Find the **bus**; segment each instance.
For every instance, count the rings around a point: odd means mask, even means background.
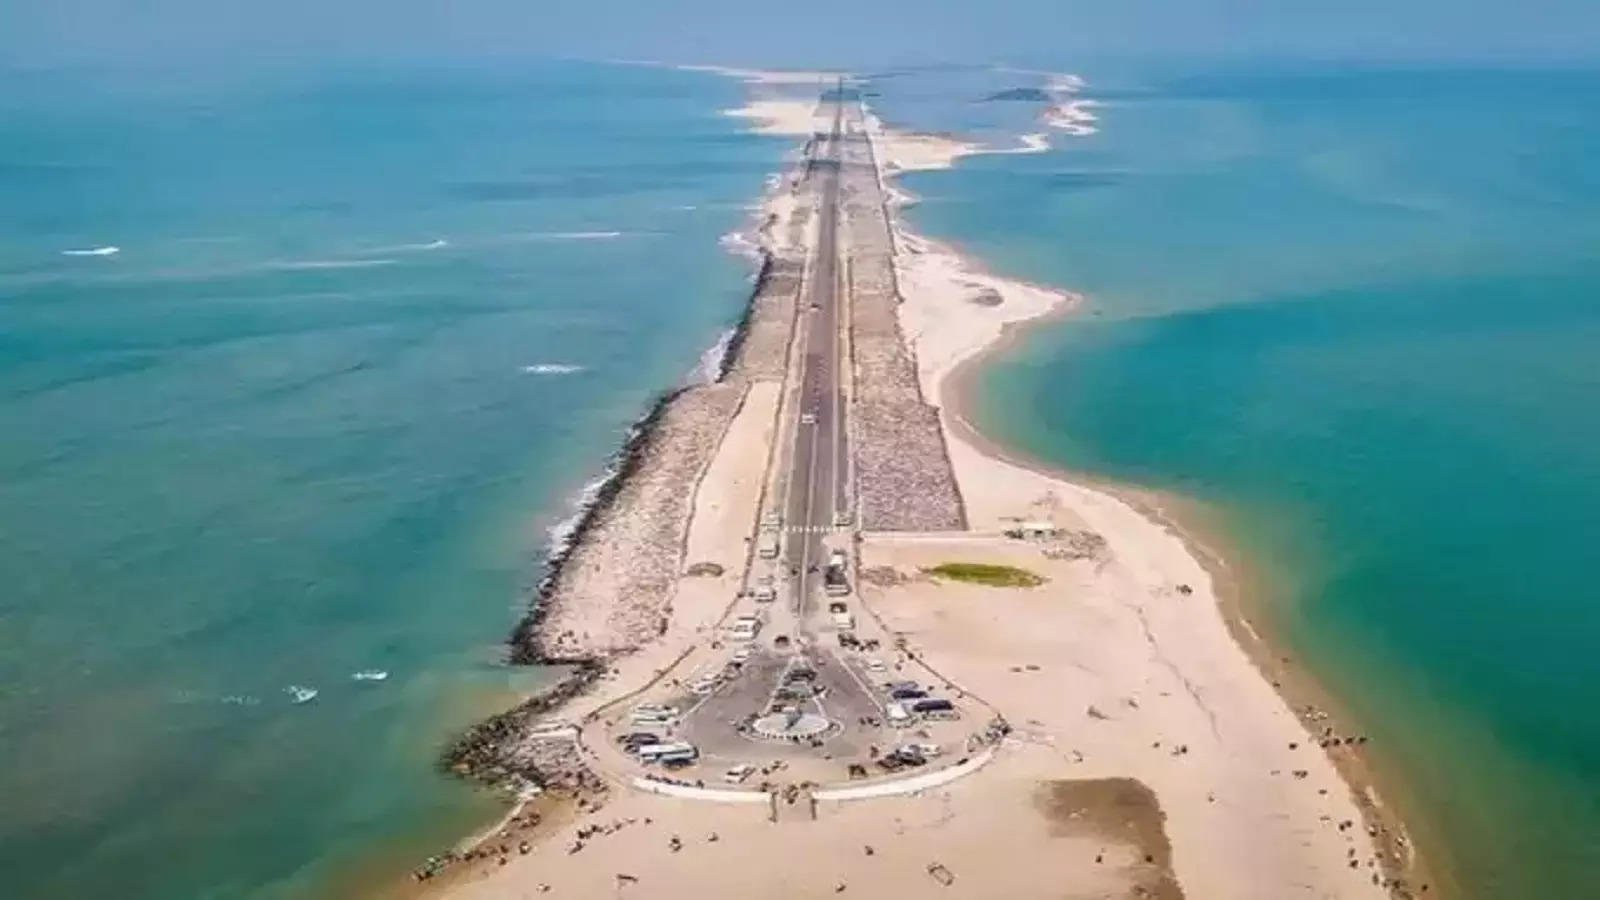
[[[692,744],[684,742],[672,742],[652,744],[640,747],[637,753],[641,760],[648,763],[652,762],[665,764],[670,763],[691,762],[698,758],[697,748]]]

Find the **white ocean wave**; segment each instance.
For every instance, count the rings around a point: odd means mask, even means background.
[[[1076,93],[1082,90],[1086,83],[1082,77],[1075,74],[1065,73],[1054,73],[1050,75],[1046,89],[1053,92],[1062,93]]]
[[[83,257],[99,257],[112,256],[118,254],[122,248],[112,245],[105,245],[92,248],[62,250],[61,254],[66,256]]]
[[[519,235],[523,238],[533,240],[609,240],[623,237],[627,233],[620,231],[569,231],[567,232],[530,232]]]
[[[377,258],[375,259],[315,260],[293,260],[274,263],[269,267],[284,270],[329,270],[370,268],[397,264],[398,260],[387,258]]]
[[[723,331],[715,342],[703,352],[695,367],[691,372],[689,378],[690,383],[710,384],[715,382],[721,377],[725,360],[735,332],[732,327]]]
[[[584,367],[580,365],[553,363],[541,363],[523,366],[522,371],[527,374],[544,375],[562,375],[578,373],[584,371]]]
[[[609,466],[606,471],[584,485],[575,501],[570,515],[551,526],[547,533],[550,559],[554,559],[569,551],[578,528],[606,486],[616,475],[615,467]]]
[[[761,248],[748,231],[739,230],[726,233],[720,237],[718,243],[726,251],[754,262],[759,262],[761,258]]]
[[[395,252],[416,252],[442,249],[450,245],[449,241],[442,238],[423,243],[405,243],[376,248],[365,252],[376,254]]]
[[[1075,136],[1089,136],[1098,133],[1098,118],[1092,110],[1099,105],[1093,100],[1072,100],[1055,105],[1046,110],[1040,119],[1043,124]]]
[[[1025,155],[1046,152],[1052,148],[1047,134],[1043,132],[1023,134],[1019,138],[1020,142],[1018,146],[1006,148],[990,149],[986,148],[983,153],[991,155]]]

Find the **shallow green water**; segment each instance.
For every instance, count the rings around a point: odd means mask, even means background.
[[[17,74],[0,104],[0,542],[0,895],[67,897],[299,896],[370,861],[416,860],[455,841],[493,811],[492,800],[434,772],[436,754],[459,729],[545,675],[497,664],[547,536],[655,392],[682,380],[743,307],[751,264],[718,247],[720,236],[741,226],[788,143],[745,135],[718,110],[738,102],[739,86],[712,76],[623,67],[553,64],[510,69],[277,72],[220,82],[198,72]],[[289,685],[317,689],[315,701],[293,704]],[[367,668],[388,671],[386,681],[352,680]]]
[[[1591,164],[1600,145],[1600,76],[1593,72],[1237,71],[1186,77],[1123,71],[1086,91],[1106,98],[1101,132],[1040,156],[983,158],[908,182],[926,200],[912,218],[934,236],[956,240],[1003,272],[1085,291],[1085,315],[1039,332],[983,377],[980,426],[1007,442],[1071,467],[1189,494],[1220,509],[1234,545],[1271,576],[1273,619],[1294,652],[1367,724],[1444,859],[1471,898],[1591,897],[1600,881],[1600,602],[1589,567],[1600,532],[1600,186]]]

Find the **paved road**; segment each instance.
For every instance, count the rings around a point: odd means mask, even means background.
[[[821,137],[812,170],[821,194],[818,241],[807,280],[799,327],[803,330],[803,354],[792,452],[789,456],[788,494],[784,518],[789,533],[783,557],[791,573],[790,596],[799,622],[804,624],[812,596],[820,583],[820,568],[824,564],[823,535],[832,528],[843,493],[844,461],[847,457],[843,401],[839,378],[840,345],[839,338],[838,244],[840,139],[842,119],[840,105],[836,103],[831,133]]]

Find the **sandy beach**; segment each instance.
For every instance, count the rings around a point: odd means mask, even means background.
[[[1014,729],[984,766],[949,783],[897,797],[766,806],[657,796],[618,776],[611,747],[562,744],[569,764],[598,774],[579,789],[548,792],[430,885],[432,892],[463,897],[818,897],[845,894],[973,897],[1346,898],[1408,896],[1409,846],[1336,765],[1335,755],[1359,753],[1362,740],[1293,709],[1231,632],[1216,571],[1170,523],[1118,495],[1019,459],[976,432],[968,420],[971,369],[1024,324],[1072,313],[1079,299],[1064,291],[1003,278],[909,229],[895,211],[913,200],[889,185],[899,326],[924,401],[938,407],[949,462],[964,502],[965,530],[864,532],[857,537],[860,604],[896,641],[899,660],[925,667],[950,688],[998,712]],[[779,382],[771,366],[714,385],[717,411],[686,429],[695,436],[623,497],[646,495],[650,534],[587,556],[571,578],[593,596],[648,545],[648,617],[615,600],[557,606],[558,645],[573,654],[606,650],[594,687],[559,709],[559,720],[573,723],[628,698],[703,653],[726,609],[767,486],[761,477],[778,436]],[[881,175],[947,167],[984,148],[957,138],[901,133],[867,117]],[[737,112],[764,133],[812,135],[816,105],[758,98]],[[953,562],[1012,566],[1039,577],[1035,587],[992,587],[937,578],[929,570]],[[767,236],[804,234],[812,203],[783,182],[766,201]],[[1031,540],[1005,536],[1023,522],[1049,524]],[[630,534],[603,522],[599,534]],[[758,87],[755,73],[733,73]]]

